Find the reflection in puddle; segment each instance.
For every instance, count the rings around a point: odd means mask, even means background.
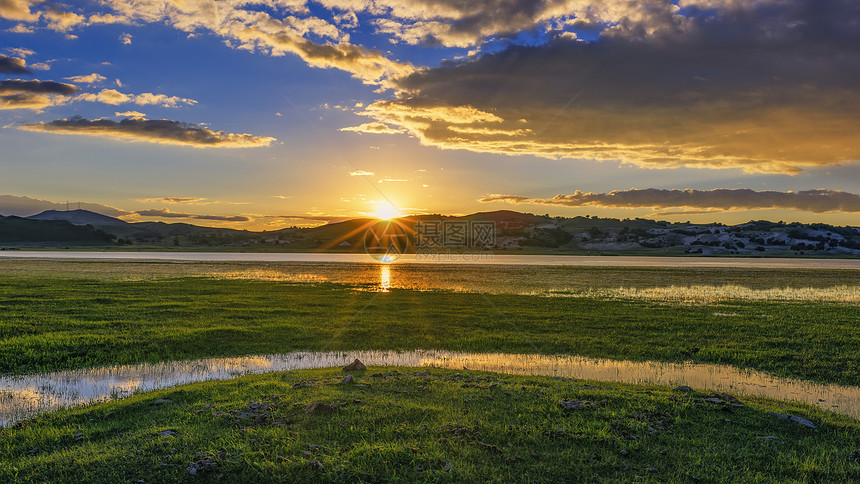
[[[33,414],[58,408],[128,396],[133,393],[206,380],[234,378],[241,375],[275,371],[342,366],[357,358],[369,365],[427,366],[500,372],[509,374],[540,375],[640,384],[673,386],[687,385],[697,389],[804,402],[860,419],[860,387],[821,384],[775,377],[764,373],[711,364],[680,364],[649,362],[634,362],[587,358],[576,356],[553,356],[526,354],[466,353],[426,350],[413,351],[299,352],[285,354],[227,358],[218,358],[118,366],[50,373],[32,376],[0,376],[0,425],[4,426]]]

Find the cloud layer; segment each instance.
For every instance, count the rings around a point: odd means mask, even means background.
[[[276,138],[256,136],[249,134],[235,134],[222,131],[214,131],[208,128],[172,120],[150,120],[140,117],[128,118],[118,121],[106,119],[89,120],[79,116],[47,122],[24,125],[18,128],[23,130],[73,135],[82,135],[129,141],[136,141],[207,148],[241,148],[269,146]]]
[[[136,214],[147,217],[174,218],[179,218],[199,220],[221,221],[236,222],[246,222],[251,220],[249,217],[241,216],[203,215],[169,211],[171,210],[164,208],[162,209],[153,209],[137,211]]]
[[[838,212],[855,213],[860,212],[860,195],[842,191],[821,189],[795,192],[757,191],[748,189],[680,190],[652,189],[635,189],[602,193],[589,193],[577,191],[569,195],[557,195],[551,198],[533,198],[515,195],[490,195],[481,199],[483,203],[502,201],[517,204],[532,204],[571,207],[640,208],[662,209],[671,208],[699,209],[733,211],[759,209],[787,209],[819,213]]]

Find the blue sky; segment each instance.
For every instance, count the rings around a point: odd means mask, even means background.
[[[854,28],[860,9],[851,2],[690,0],[637,2],[572,0],[455,2],[446,0],[372,1],[345,0],[253,2],[202,0],[71,2],[53,4],[31,0],[0,0],[0,196],[0,215],[35,213],[51,202],[78,201],[125,220],[196,221],[195,216],[214,216],[206,224],[253,229],[267,229],[370,214],[391,203],[403,213],[465,213],[503,208],[563,216],[585,215],[733,223],[762,219],[858,225],[860,181],[860,89],[860,37]]]

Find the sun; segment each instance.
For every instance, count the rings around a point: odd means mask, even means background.
[[[402,216],[399,210],[391,204],[387,202],[382,202],[379,206],[371,215],[376,218],[380,219],[385,220],[396,218]]]

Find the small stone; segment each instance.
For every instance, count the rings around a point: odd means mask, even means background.
[[[361,371],[366,370],[366,367],[359,359],[355,359],[352,363],[348,365],[343,368],[343,371]]]
[[[648,472],[654,473],[658,472],[658,469],[653,467],[648,467],[644,469],[644,470]]]
[[[209,404],[195,411],[196,413],[200,413],[206,410],[212,409],[216,406],[213,404]]]
[[[707,398],[702,399],[706,402],[717,404],[719,404],[723,403],[723,400],[719,398],[714,397],[711,397]]]
[[[771,412],[766,412],[770,415],[782,420],[787,420],[789,419],[789,415],[783,413]]]
[[[158,435],[163,436],[172,436],[176,434],[176,431],[172,430],[166,430],[158,432]]]
[[[778,441],[782,440],[779,437],[771,435],[767,435],[769,436],[759,436],[758,439],[767,440],[771,440]]]
[[[78,434],[74,434],[74,439],[75,441],[79,441],[84,439],[84,435],[81,433],[76,433]]]
[[[316,460],[312,460],[309,464],[318,471],[323,471],[324,467],[322,463],[320,461]]]
[[[172,403],[172,401],[171,399],[161,398],[156,400],[155,400],[151,403],[156,404],[161,404]]]
[[[568,400],[564,399],[564,400],[559,401],[558,405],[566,410],[582,410],[587,408],[592,405],[585,402],[582,402],[578,400]]]
[[[790,422],[791,421],[810,428],[815,429],[818,427],[810,421],[802,417],[796,416],[795,417],[794,415],[789,417]]]
[[[342,378],[340,382],[342,384],[349,384],[354,382],[354,378],[353,375],[349,374],[348,374]]]
[[[321,402],[315,401],[306,406],[305,411],[308,413],[329,413],[334,411],[333,407],[327,404]]]
[[[197,474],[197,467],[193,464],[187,468],[188,473],[193,476]]]
[[[624,449],[623,449],[619,451],[619,455],[624,456],[629,456],[630,452],[628,450]]]

